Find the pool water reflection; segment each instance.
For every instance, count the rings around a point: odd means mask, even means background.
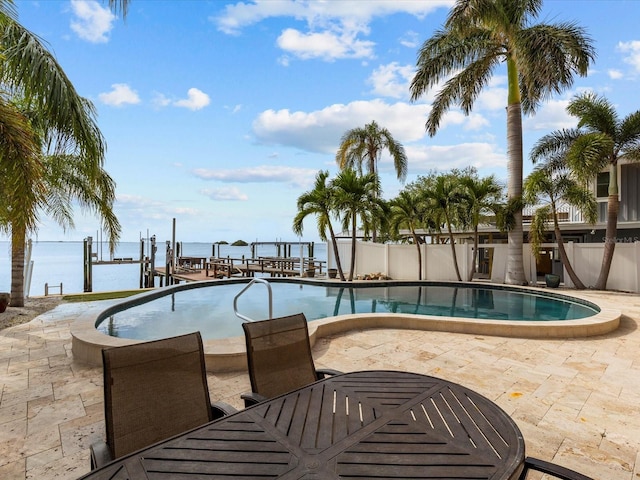
[[[517,321],[546,321],[571,320],[589,317],[599,312],[598,307],[585,301],[555,294],[551,295],[527,290],[465,284],[441,284],[425,282],[401,282],[349,284],[312,282],[274,279],[270,282],[273,293],[273,316],[282,316],[303,311],[309,321],[353,313],[394,313]],[[233,312],[233,300],[243,287],[244,283],[207,282],[206,285],[193,285],[180,289],[167,289],[166,294],[123,303],[119,309],[108,309],[97,321],[99,331],[112,336],[141,340],[150,340],[199,330],[205,340],[242,336],[241,320]],[[238,299],[238,311],[253,320],[268,318],[268,296],[266,288],[255,284]]]

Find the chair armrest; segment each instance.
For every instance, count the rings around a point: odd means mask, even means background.
[[[215,420],[234,413],[238,410],[229,404],[224,402],[219,401],[212,404],[211,403],[212,417]]]
[[[245,393],[241,395],[242,400],[244,398],[245,408],[254,405],[263,401],[267,400],[267,397],[264,396],[254,392],[248,392],[250,393]]]
[[[343,372],[332,369],[316,369],[316,376],[318,380],[325,378],[326,376],[330,376],[342,374]]]
[[[528,470],[532,470],[540,472],[553,476],[562,480],[593,480],[593,479],[568,468],[556,464],[532,457],[527,457],[525,460],[525,464],[524,469],[518,480],[523,480],[526,478]]]
[[[110,450],[106,442],[102,441],[98,441],[90,445],[90,454],[91,470],[94,470],[103,466],[113,460]]]

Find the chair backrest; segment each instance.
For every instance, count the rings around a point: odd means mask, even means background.
[[[285,393],[313,382],[317,379],[311,349],[306,318],[304,313],[254,322],[246,322],[242,324],[244,330],[247,350],[248,369],[251,383],[252,391],[269,398]]]
[[[200,332],[160,340],[103,349],[104,386],[105,398],[105,418],[107,441],[113,459],[117,458],[212,420],[202,341]]]

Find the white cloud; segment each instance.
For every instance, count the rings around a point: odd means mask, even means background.
[[[97,2],[93,0],[71,0],[71,5],[72,11],[76,18],[71,21],[71,29],[81,38],[93,43],[105,43],[109,40],[108,35],[112,28],[116,17],[107,7],[103,7]]]
[[[139,225],[140,218],[166,221],[177,213],[177,208],[170,204],[147,197],[136,195],[125,194],[119,193],[114,206],[118,214],[118,218],[122,221],[134,221]]]
[[[463,168],[471,166],[481,169],[490,169],[498,167],[505,167],[507,163],[507,156],[505,152],[498,151],[495,145],[487,143],[461,143],[453,146],[421,145],[406,146],[405,150],[410,161],[410,167],[413,174],[426,173],[433,170],[448,171],[455,168]]]
[[[217,201],[246,201],[250,198],[236,187],[222,187],[224,188],[208,189],[203,189],[199,192],[211,199]]]
[[[318,111],[308,112],[292,112],[286,109],[276,111],[268,110],[261,113],[253,123],[253,131],[258,141],[265,144],[293,146],[311,152],[335,154],[342,135],[351,128],[361,127],[374,120],[390,131],[396,140],[403,142],[415,141],[425,137],[424,124],[429,107],[423,104],[411,104],[400,102],[390,105],[380,100],[372,101],[357,101],[346,104],[335,104]]]
[[[278,46],[283,50],[303,59],[319,58],[329,61],[342,58],[360,58],[365,57],[369,58],[373,56],[373,50],[374,42],[359,40],[356,37],[357,32],[351,31],[334,32],[330,31],[303,33],[297,30],[289,28],[283,31],[277,41]]]
[[[119,107],[127,104],[136,104],[140,103],[140,99],[136,91],[132,90],[127,84],[113,84],[110,92],[98,94],[98,98],[105,104]]]
[[[227,170],[217,169],[213,170],[201,168],[193,171],[194,175],[204,180],[215,180],[227,183],[284,183],[299,187],[306,187],[312,184],[318,169],[308,169],[283,166],[264,165],[262,166]]]
[[[318,111],[308,112],[292,112],[286,109],[276,111],[268,110],[261,113],[253,123],[253,132],[260,143],[271,145],[286,145],[312,152],[334,155],[339,145],[341,136],[349,129],[362,127],[374,120],[382,127],[387,128],[396,140],[404,144],[422,140],[426,137],[425,125],[430,108],[428,104],[399,102],[392,104],[377,99],[370,101],[355,101],[348,104],[335,104]],[[466,130],[475,130],[488,125],[488,121],[479,113],[475,112],[467,117],[455,108],[443,116],[439,130],[454,126]]]
[[[188,207],[178,207],[170,206],[166,208],[167,212],[175,215],[180,217],[187,216],[195,217],[200,215],[199,210],[194,208]]]
[[[420,44],[420,36],[417,32],[411,31],[407,31],[399,41],[402,46],[409,48],[413,48],[411,49],[417,48]]]
[[[160,93],[155,93],[152,102],[153,105],[159,108],[165,107],[170,105],[171,104],[171,100],[167,98],[164,94]]]
[[[573,128],[577,126],[577,122],[575,118],[568,114],[566,110],[569,102],[567,98],[550,100],[541,105],[534,116],[523,118],[523,129],[530,131],[544,131],[545,133],[566,128]]]
[[[210,98],[207,94],[196,88],[190,88],[187,93],[188,98],[175,101],[173,105],[190,109],[191,110],[199,110],[210,104]]]
[[[619,42],[617,48],[620,51],[625,54],[624,61],[629,64],[638,72],[640,72],[640,41],[636,40],[635,41],[625,42]]]
[[[611,79],[616,80],[622,79],[624,75],[623,74],[622,72],[616,69],[609,69],[607,73]]]
[[[497,75],[492,77],[487,86],[483,88],[474,105],[474,110],[481,109],[504,112],[508,102],[507,76],[504,76]]]
[[[242,110],[243,106],[242,104],[237,104],[233,106],[226,106],[224,107],[225,109],[230,111],[233,114],[235,114]]]
[[[440,8],[447,8],[454,4],[453,0],[400,1],[394,0],[378,0],[374,2],[347,0],[329,2],[313,0],[255,0],[251,2],[239,2],[233,5],[227,5],[222,15],[210,18],[222,32],[237,35],[244,28],[270,18],[290,17],[307,23],[307,31],[287,29],[282,32],[278,40],[278,45],[287,52],[301,59],[321,58],[327,61],[338,58],[372,58],[375,43],[358,38],[369,33],[369,23],[374,18],[403,13],[422,18]],[[416,38],[410,34],[401,42],[405,45],[411,44]],[[286,56],[279,60],[283,65],[287,65],[290,59]]]
[[[399,65],[396,61],[389,64],[379,66],[371,75],[367,81],[373,85],[373,94],[394,98],[401,98],[408,99],[410,92],[410,84],[415,73],[415,68],[410,65]]]
[[[470,131],[479,130],[483,127],[487,127],[491,125],[488,119],[482,115],[478,113],[471,112],[463,121],[463,127],[465,131]],[[446,118],[445,123],[446,125]]]
[[[367,22],[376,17],[386,16],[398,13],[406,13],[422,19],[427,15],[440,8],[449,8],[454,4],[454,0],[411,0],[407,1],[389,0],[378,0],[374,2],[363,2],[359,0],[324,1],[310,0],[253,0],[255,1],[239,2],[233,5],[227,5],[223,14],[209,19],[217,24],[219,30],[229,34],[238,34],[242,28],[255,24],[269,18],[286,17],[292,17],[298,20],[304,20],[311,26],[318,26],[337,21],[343,23],[356,21],[361,22]]]

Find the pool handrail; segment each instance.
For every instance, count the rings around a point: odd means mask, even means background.
[[[269,319],[273,318],[273,313],[272,290],[271,286],[268,281],[262,278],[254,278],[234,297],[233,306],[235,315],[243,320],[247,322],[253,322],[254,320],[238,312],[237,303],[239,297],[246,291],[255,283],[261,283],[267,286],[268,294]]]

